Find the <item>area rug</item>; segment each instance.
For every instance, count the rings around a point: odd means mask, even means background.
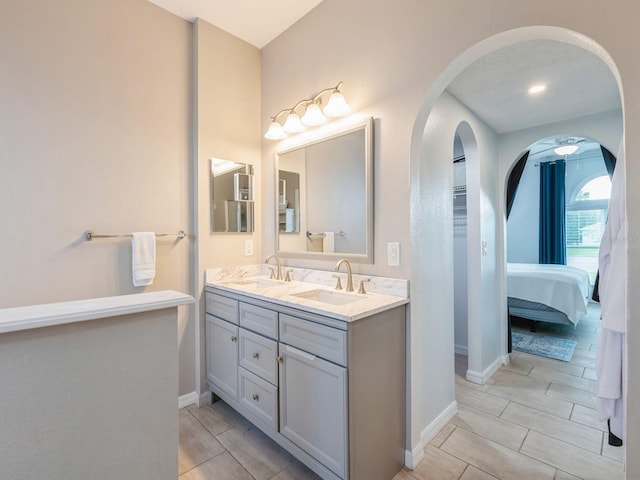
[[[560,360],[570,362],[576,346],[576,341],[567,339],[546,336],[535,333],[512,331],[512,346],[513,350]]]

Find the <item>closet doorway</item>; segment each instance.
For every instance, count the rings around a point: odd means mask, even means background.
[[[466,158],[463,143],[457,130],[453,144],[453,229],[454,283],[454,345],[456,374],[466,378],[466,373],[468,365],[468,352],[469,348],[468,337],[468,272],[467,251],[468,247],[467,234],[467,201]]]

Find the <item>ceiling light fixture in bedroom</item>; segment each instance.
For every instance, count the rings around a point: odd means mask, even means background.
[[[528,90],[528,92],[531,94],[537,94],[542,92],[546,90],[546,85],[542,84],[538,84],[531,86]]]
[[[555,153],[562,156],[566,155],[570,155],[576,152],[579,148],[579,146],[575,144],[568,144],[566,145],[562,145],[555,148],[554,149],[554,153]]]
[[[327,117],[338,117],[343,116],[349,113],[351,109],[340,91],[340,88],[343,82],[339,82],[336,86],[322,90],[311,98],[299,101],[291,108],[283,109],[275,115],[271,117],[271,123],[265,135],[265,139],[280,140],[286,138],[288,133],[299,133],[305,130],[306,126],[316,126],[324,124],[327,120]],[[321,111],[322,100],[322,96],[330,92],[332,92],[325,106]],[[278,119],[284,113],[288,114],[283,125]],[[301,118],[296,111],[298,109],[304,110],[304,113]]]

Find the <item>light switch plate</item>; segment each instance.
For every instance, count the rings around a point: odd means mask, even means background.
[[[400,266],[400,244],[397,242],[388,242],[388,266]]]
[[[252,256],[253,254],[253,240],[249,239],[247,240],[245,240],[245,245],[244,252],[245,256]]]

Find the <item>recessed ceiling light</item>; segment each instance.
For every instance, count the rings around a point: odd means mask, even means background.
[[[542,84],[538,84],[531,86],[528,90],[528,92],[531,94],[535,94],[543,92],[545,89],[546,91],[546,85]]]

